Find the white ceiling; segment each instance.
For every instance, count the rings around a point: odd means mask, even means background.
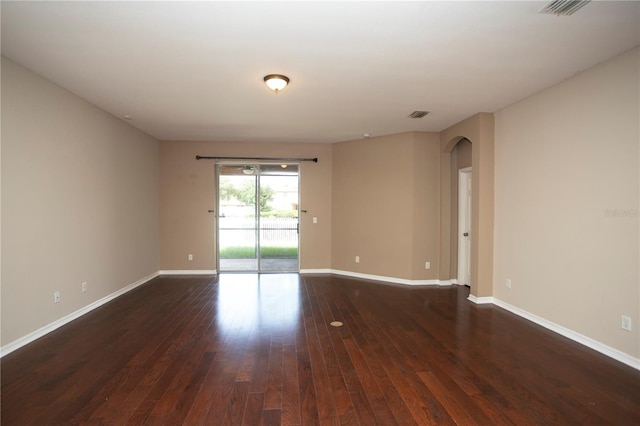
[[[547,2],[504,1],[462,2],[12,2],[2,1],[2,54],[119,117],[130,114],[132,125],[162,140],[200,140],[314,142],[333,142],[361,138],[365,132],[374,136],[415,130],[440,131],[478,112],[493,112],[640,44],[640,2],[593,1],[572,16],[552,16],[537,13]],[[283,73],[291,78],[290,86],[277,95],[267,89],[261,78],[269,73]],[[413,110],[428,110],[432,113],[421,119],[406,118]]]

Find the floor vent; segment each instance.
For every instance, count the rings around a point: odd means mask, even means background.
[[[554,0],[545,6],[539,13],[545,14],[564,15],[571,15],[591,1],[589,0]]]

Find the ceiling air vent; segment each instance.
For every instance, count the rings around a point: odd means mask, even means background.
[[[545,6],[539,13],[547,14],[562,15],[571,15],[591,1],[589,0],[554,0]]]
[[[407,117],[416,119],[418,118],[421,118],[429,114],[429,111],[414,111]]]

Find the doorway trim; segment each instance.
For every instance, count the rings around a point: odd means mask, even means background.
[[[216,161],[215,170],[215,194],[216,202],[214,252],[216,262],[217,272],[234,273],[284,273],[299,272],[300,268],[300,179],[300,163],[291,161],[285,162],[277,162],[253,161],[249,162],[231,161]],[[221,167],[242,167],[244,175],[255,177],[254,225],[250,228],[254,231],[255,259],[255,268],[245,269],[247,265],[239,265],[239,268],[223,269],[221,255],[221,217],[225,217],[221,202],[220,194],[221,180]],[[296,226],[292,228],[281,228],[279,223],[273,223],[273,218],[263,218],[261,206],[261,193],[263,186],[262,180],[281,175],[280,169],[286,169],[288,166],[295,166],[296,190],[295,207],[296,213],[295,218]],[[265,234],[271,232],[285,232],[295,230],[296,236],[296,268],[289,269],[291,262],[285,260],[294,258],[280,259],[277,255],[275,258],[263,257],[263,242],[269,239]],[[252,173],[247,173],[244,168],[251,168]],[[302,159],[302,161],[318,161],[314,159]],[[268,224],[263,226],[265,220]],[[265,168],[269,169],[265,174]]]

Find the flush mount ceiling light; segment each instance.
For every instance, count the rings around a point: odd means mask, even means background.
[[[276,93],[276,94],[285,88],[289,82],[289,78],[283,75],[277,74],[272,74],[264,76],[264,81],[268,87]]]

